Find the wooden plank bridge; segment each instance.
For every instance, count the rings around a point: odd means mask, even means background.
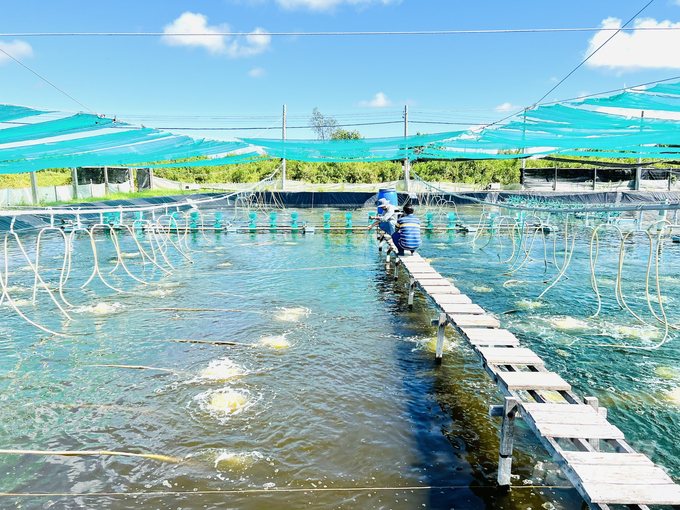
[[[591,508],[606,510],[612,505],[623,505],[633,509],[648,509],[649,505],[669,506],[680,509],[680,489],[665,472],[644,455],[636,452],[626,441],[623,433],[607,421],[607,410],[598,406],[596,397],[579,398],[560,375],[547,369],[543,360],[530,349],[520,346],[520,342],[510,331],[500,328],[500,322],[466,297],[448,280],[442,277],[427,261],[417,254],[407,255],[394,258],[394,278],[398,278],[400,266],[406,270],[409,281],[408,305],[412,305],[415,289],[419,288],[432,302],[440,314],[431,323],[438,326],[435,360],[440,363],[443,353],[445,327],[449,325],[455,328],[478,356],[484,368],[505,396],[503,405],[490,406],[490,415],[502,417],[498,478],[499,486],[510,486],[515,419],[521,417],[538,438],[579,493]],[[382,238],[380,249],[386,241],[386,269],[390,271],[391,257],[397,254],[390,238]]]

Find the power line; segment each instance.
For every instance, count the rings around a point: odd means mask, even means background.
[[[1,52],[22,66],[29,71],[34,74],[47,83],[89,111],[94,114],[96,114],[95,112],[85,105],[63,90],[20,61],[11,55],[1,48],[0,47],[0,52]]]
[[[151,32],[36,32],[0,33],[0,37],[163,37],[238,37],[258,35],[265,36],[372,36],[395,35],[453,35],[486,34],[527,33],[555,33],[588,32],[649,31],[673,31],[680,30],[679,26],[634,27],[629,29],[624,26],[619,28],[613,27],[552,28],[500,29],[452,30],[394,31],[342,31],[320,32],[219,32],[203,33]]]
[[[591,53],[569,73],[534,104],[534,106],[542,101],[565,81],[610,41],[639,15],[651,5],[655,0],[651,0],[621,27],[618,29],[605,41],[596,49]]]
[[[589,55],[543,96],[530,107],[517,111],[514,113],[490,124],[483,126],[486,128],[500,123],[532,108],[536,106],[576,71],[583,65],[615,36],[624,29],[642,12],[655,1],[651,0],[621,27],[614,29],[615,33],[611,35],[608,39]]]

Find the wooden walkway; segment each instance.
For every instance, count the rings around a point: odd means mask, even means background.
[[[498,480],[500,485],[509,486],[512,459],[515,418],[521,418],[536,435],[570,481],[591,508],[609,509],[611,505],[623,505],[635,509],[647,509],[649,505],[665,505],[680,509],[680,489],[664,471],[643,454],[638,453],[625,441],[624,434],[606,419],[606,408],[598,408],[598,400],[592,396],[581,400],[561,376],[547,369],[543,360],[531,350],[520,346],[520,342],[510,331],[500,328],[500,322],[466,297],[449,281],[436,272],[426,260],[416,254],[396,257],[394,261],[394,278],[398,277],[399,268],[404,267],[410,278],[408,304],[412,305],[416,286],[431,300],[439,311],[439,317],[431,322],[438,327],[436,361],[441,362],[446,324],[453,326],[479,357],[483,366],[506,397],[502,406],[490,406],[490,415],[502,417]],[[386,269],[390,269],[390,259],[396,252],[391,242],[386,249]]]

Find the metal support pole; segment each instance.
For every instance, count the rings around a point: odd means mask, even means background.
[[[282,138],[285,142],[286,138],[286,106],[284,103],[283,107],[282,126]],[[282,191],[286,190],[285,189],[286,173],[286,160],[285,156],[282,160]],[[284,149],[284,157],[285,155],[285,147]]]
[[[108,167],[106,166],[104,166],[104,175],[105,191],[105,195],[108,195],[109,193],[109,186],[108,171]]]
[[[395,264],[394,277],[395,280],[399,279],[398,278],[398,271],[400,263],[398,259]]]
[[[149,167],[151,168],[148,168],[149,176],[149,185],[151,190],[155,189],[154,183],[153,168]]]
[[[71,168],[72,179],[73,193],[73,198],[77,200],[79,198],[78,193],[78,183],[77,168],[73,167],[75,168]]]
[[[32,204],[37,206],[38,202],[38,196],[37,181],[36,172],[30,172],[31,191],[32,197]]]
[[[404,190],[409,193],[410,190],[410,162],[408,158],[406,158],[403,163],[404,177]],[[408,105],[405,105],[404,114],[404,136],[408,138]]]
[[[519,402],[515,397],[505,397],[503,412],[503,419],[501,428],[500,447],[498,478],[498,484],[501,486],[507,486],[511,485],[511,479],[512,457],[514,441],[514,433],[515,417],[518,410]]]
[[[556,191],[557,185],[558,173],[558,169],[557,164],[554,169],[554,176],[553,191]]]
[[[437,339],[436,347],[435,360],[436,364],[441,364],[442,360],[445,333],[445,329],[447,322],[447,317],[445,313],[440,313],[438,322]]]
[[[640,190],[641,174],[641,169],[642,169],[639,165],[636,169],[636,173],[634,186],[634,190]],[[641,114],[641,128],[644,121],[644,111],[642,111]],[[638,164],[642,163],[641,162],[641,157],[639,157],[638,160]]]
[[[594,168],[593,181],[593,186],[592,188],[594,192],[596,189],[597,172],[597,168]]]
[[[131,193],[135,191],[134,178],[134,171],[131,167],[128,171],[130,187],[130,191]]]

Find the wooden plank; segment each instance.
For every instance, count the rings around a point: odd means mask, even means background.
[[[613,466],[630,465],[642,465],[653,466],[654,464],[649,458],[642,454],[616,453],[570,452],[564,451],[560,453],[570,465],[582,464],[583,465]]]
[[[449,319],[459,327],[500,327],[500,322],[495,318],[489,315],[468,315],[450,314]]]
[[[524,411],[532,414],[536,412],[567,413],[565,414],[589,414],[594,412],[593,408],[587,405],[579,405],[564,403],[523,403],[523,409]]]
[[[402,266],[408,270],[411,271],[419,271],[436,273],[437,272],[433,267],[426,263],[422,263],[414,264],[403,263]]]
[[[624,434],[616,427],[610,424],[602,425],[598,424],[594,425],[584,424],[585,425],[565,424],[538,424],[537,422],[536,427],[540,434],[546,437],[559,438],[604,439],[625,439]]]
[[[434,286],[424,285],[420,285],[424,292],[430,295],[453,294],[460,294],[460,290],[453,285],[449,286]]]
[[[409,271],[409,275],[413,278],[418,279],[436,279],[440,277],[441,276],[436,273],[432,273],[416,271],[416,272]]]
[[[661,485],[649,486],[614,484],[583,483],[583,489],[588,495],[592,503],[597,504],[627,504],[650,505],[680,505],[680,486],[674,485]]]
[[[452,286],[452,283],[448,280],[442,277],[438,278],[433,278],[427,277],[429,278],[418,278],[416,279],[418,283],[424,286]]]
[[[631,465],[615,466],[609,465],[604,469],[598,465],[590,465],[580,464],[570,466],[584,483],[605,484],[638,485],[666,485],[673,484],[673,480],[659,467],[642,465]]]
[[[438,294],[431,297],[438,305],[445,304],[471,304],[472,300],[467,296],[463,294]]]
[[[486,313],[485,310],[478,305],[470,303],[471,304],[463,304],[445,303],[443,304],[439,304],[439,307],[447,314],[460,314],[479,315],[483,315]]]
[[[530,349],[526,348],[499,348],[481,347],[478,350],[488,364],[501,365],[544,365],[543,360]]]
[[[462,335],[473,345],[503,345],[510,346],[519,345],[519,341],[509,330],[499,329],[462,328]]]
[[[557,424],[562,425],[591,425],[606,426],[610,424],[605,419],[596,413],[592,414],[578,413],[542,413],[538,411],[536,412],[528,413],[537,425],[537,426]]]
[[[557,374],[552,372],[498,372],[498,375],[508,388],[510,390],[541,390],[570,391],[572,387]]]

